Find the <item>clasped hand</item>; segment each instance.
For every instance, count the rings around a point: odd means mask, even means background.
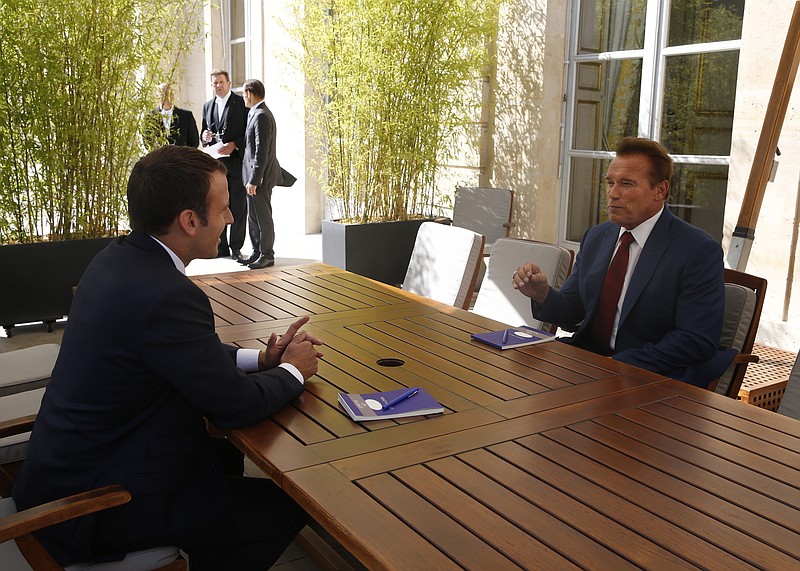
[[[512,277],[512,286],[531,299],[540,305],[544,302],[549,292],[548,278],[537,265],[531,263],[527,263],[517,268]]]
[[[324,343],[322,341],[299,329],[310,319],[306,316],[299,319],[290,326],[284,335],[278,337],[274,332],[269,338],[266,349],[261,351],[259,355],[259,369],[264,370],[273,368],[284,362],[294,365],[306,380],[317,372],[318,359],[324,355],[316,349]]]

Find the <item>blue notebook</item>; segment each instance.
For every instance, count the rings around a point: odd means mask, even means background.
[[[440,413],[444,412],[444,407],[422,388],[417,388],[415,394],[383,410],[383,406],[399,396],[405,393],[410,389],[401,389],[382,392],[359,394],[351,394],[339,393],[338,401],[354,421],[361,421],[397,418]]]
[[[521,326],[519,327],[511,328],[495,331],[473,334],[472,338],[479,341],[500,349],[507,349],[527,346],[549,341],[557,338],[554,334],[527,326]]]

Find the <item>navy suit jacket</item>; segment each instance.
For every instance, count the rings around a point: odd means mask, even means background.
[[[121,484],[132,493],[132,503],[149,494],[161,494],[184,487],[188,480],[197,492],[197,502],[216,495],[226,481],[205,426],[206,418],[222,428],[244,427],[264,419],[301,394],[304,386],[284,368],[248,374],[235,367],[235,347],[223,345],[216,334],[210,301],[200,288],[178,271],[165,249],[149,236],[136,232],[116,240],[94,258],[78,285],[62,341],[62,346],[31,437],[27,456],[12,493],[20,509],[104,485]],[[48,528],[37,535],[60,562],[87,561],[99,556],[92,552],[94,515]],[[157,517],[146,525],[168,525]]]
[[[218,122],[214,118],[214,111],[217,99],[213,98],[205,103],[203,108],[202,131],[209,130],[215,133],[224,130],[222,137],[223,143],[234,142],[237,148],[227,157],[223,157],[219,159],[228,168],[228,178],[239,179],[241,175],[242,150],[246,147],[244,138],[248,111],[241,96],[231,91],[230,96]],[[203,143],[203,147],[217,142],[213,139],[211,143]]]
[[[700,386],[706,386],[728,367],[736,351],[718,351],[724,311],[724,270],[721,247],[710,235],[676,217],[665,207],[645,245],[636,266],[623,302],[615,345],[614,359]],[[532,302],[533,317],[576,332],[568,342],[591,350],[589,325],[596,312],[603,283],[621,228],[609,221],[590,229],[583,235],[572,273],[559,291],[551,290],[542,306]]]
[[[266,105],[262,102],[257,106],[248,115],[247,125],[245,133],[245,146],[242,164],[242,179],[245,184],[252,184],[259,187],[273,188],[282,178],[280,165],[276,156],[276,123],[273,115]]]

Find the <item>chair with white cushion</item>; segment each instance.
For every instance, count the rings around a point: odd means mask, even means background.
[[[735,349],[737,352],[732,363],[716,382],[709,385],[710,389],[720,394],[736,399],[746,372],[747,364],[758,362],[759,357],[752,353],[762,310],[767,283],[765,279],[731,269],[725,269],[725,302],[722,332],[719,345],[719,349]]]
[[[486,273],[472,311],[512,326],[527,325],[552,331],[554,328],[533,318],[531,311],[531,299],[512,287],[512,275],[519,266],[527,262],[532,262],[539,266],[546,275],[551,286],[557,289],[561,287],[571,271],[574,254],[571,250],[549,243],[528,240],[503,238],[496,241],[491,253]]]
[[[433,222],[425,222],[419,227],[406,275],[401,287],[405,290],[452,306],[467,309],[476,283],[485,240],[483,236],[467,229]]]
[[[0,422],[23,416],[35,416],[38,412],[45,388],[48,383],[60,349],[59,345],[50,343],[0,353]],[[0,465],[20,462],[25,458],[29,433],[26,432],[0,439]],[[4,491],[0,482],[0,495]]]
[[[485,254],[489,254],[496,240],[507,237],[512,225],[511,221],[514,192],[508,189],[485,187],[458,187],[455,192],[455,196],[452,225],[468,229],[485,236]]]
[[[12,497],[0,498],[0,569],[7,571],[55,570],[70,571],[186,571],[187,565],[177,547],[159,547],[128,553],[122,561],[103,563],[72,564],[65,567],[59,566],[31,533],[64,521],[120,505],[130,501],[130,493],[118,485],[88,491],[18,512]],[[35,418],[29,416],[0,422],[0,438],[10,438],[32,429]],[[0,479],[7,489],[12,484],[10,474],[0,465]]]

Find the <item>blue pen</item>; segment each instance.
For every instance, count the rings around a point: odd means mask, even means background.
[[[503,331],[502,340],[502,344],[505,345],[508,341],[508,329],[507,329]]]
[[[383,405],[382,410],[385,410],[406,399],[411,397],[417,393],[419,389],[417,388],[411,388],[400,394],[400,395]]]

